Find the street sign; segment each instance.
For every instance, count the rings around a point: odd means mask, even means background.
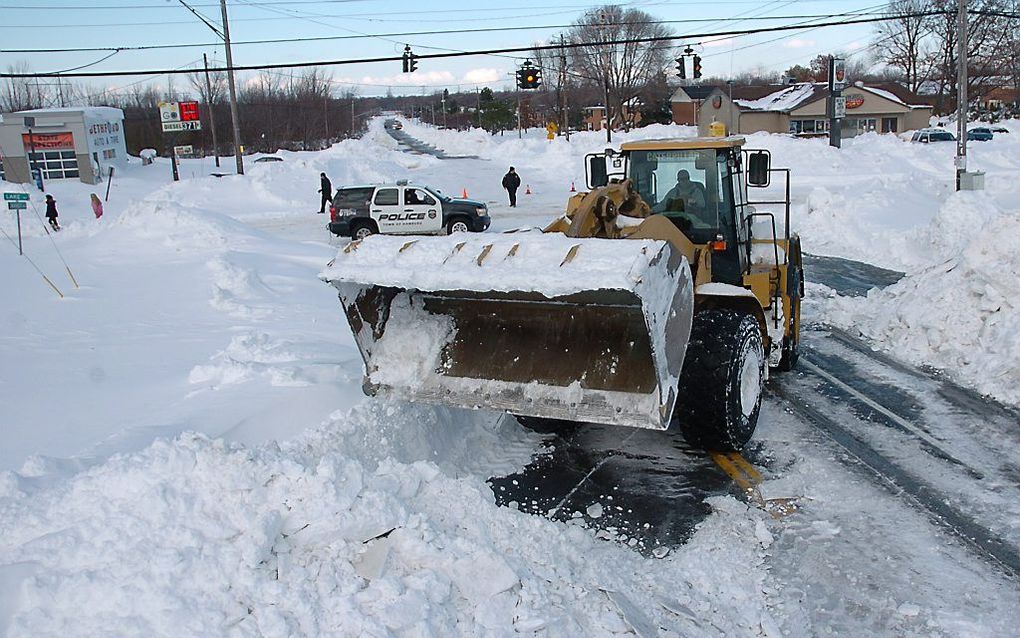
[[[181,156],[186,155],[193,155],[193,145],[180,145],[174,147],[174,151],[177,155]]]
[[[8,201],[7,204],[9,210],[27,210],[27,202],[21,201]]]
[[[28,193],[14,192],[4,192],[4,200],[10,202],[14,202],[27,201],[31,198]]]
[[[201,130],[201,121],[189,121],[167,122],[165,120],[162,124],[162,131],[165,132],[190,131]]]
[[[833,115],[835,119],[842,119],[846,117],[847,99],[845,96],[837,96],[833,98],[834,100],[834,113]]]

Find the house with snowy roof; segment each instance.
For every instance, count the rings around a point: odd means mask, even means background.
[[[707,134],[712,122],[723,122],[733,134],[758,132],[789,133],[801,136],[828,134],[827,100],[829,93],[826,83],[809,82],[783,85],[728,87],[715,87],[704,100],[698,110],[697,122],[700,134]],[[867,132],[895,133],[927,127],[932,114],[932,106],[900,85],[893,83],[866,85],[859,82],[844,89],[842,94],[846,99],[846,116],[841,121],[841,136],[846,138]]]

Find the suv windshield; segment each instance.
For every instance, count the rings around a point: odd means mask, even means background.
[[[715,238],[717,234],[729,235],[723,225],[728,224],[726,211],[732,210],[732,189],[724,182],[728,173],[725,154],[712,149],[694,150],[655,150],[631,152],[629,173],[641,197],[652,207],[652,211],[667,216],[695,243],[704,243]]]

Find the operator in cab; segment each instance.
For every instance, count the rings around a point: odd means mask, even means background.
[[[688,170],[681,169],[677,173],[677,183],[653,208],[653,213],[672,212],[686,212],[696,214],[704,212],[706,205],[706,192],[703,184],[691,180]]]

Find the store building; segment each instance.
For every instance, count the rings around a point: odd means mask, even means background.
[[[30,110],[3,114],[0,119],[0,179],[16,183],[32,182],[30,165],[40,170],[44,180],[63,179],[76,179],[89,184],[97,183],[109,174],[110,167],[120,167],[127,159],[123,125],[124,115],[122,110],[109,107],[75,107]]]
[[[712,122],[720,121],[726,124],[728,130],[735,134],[756,132],[789,133],[800,136],[812,136],[828,134],[829,121],[826,115],[828,89],[826,83],[797,83],[788,85],[750,86],[728,88],[716,87],[700,105],[697,118],[699,133],[707,135]],[[842,94],[846,98],[846,116],[841,121],[841,137],[848,138],[865,132],[898,133],[928,127],[933,108],[900,85],[892,83],[868,86],[858,83],[843,90]]]

